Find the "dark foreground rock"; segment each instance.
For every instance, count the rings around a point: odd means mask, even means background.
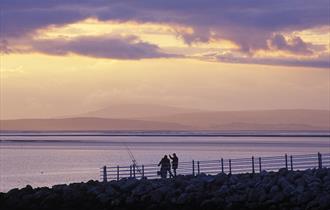
[[[330,169],[317,169],[302,171],[289,171],[282,169],[278,172],[263,172],[259,174],[247,174],[231,175],[219,174],[215,176],[210,176],[202,174],[195,177],[191,176],[179,176],[175,179],[159,180],[146,180],[126,179],[104,183],[96,181],[90,181],[86,183],[75,183],[68,185],[57,185],[50,188],[45,187],[33,189],[30,185],[22,189],[13,189],[6,193],[0,193],[0,209],[5,210],[37,210],[39,209],[50,210],[66,209],[64,210],[77,209],[82,210],[86,209],[100,210],[104,209],[123,210],[129,209],[136,210],[174,210],[178,209],[189,210],[197,209],[200,210],[222,210],[241,209],[262,210],[266,209],[273,210],[279,209],[284,210],[299,210],[308,209],[330,210]]]

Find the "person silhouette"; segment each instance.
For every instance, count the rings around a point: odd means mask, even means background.
[[[161,166],[160,171],[161,178],[167,178],[167,172],[169,172],[171,176],[170,167],[170,161],[167,156],[166,154],[161,160],[158,165],[159,166]]]
[[[175,178],[176,176],[176,171],[178,167],[178,158],[175,153],[173,153],[173,157],[172,158],[170,154],[169,156],[172,161],[172,167],[174,175]]]

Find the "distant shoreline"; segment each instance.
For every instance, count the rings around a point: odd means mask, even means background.
[[[295,131],[275,130],[267,131],[261,130],[252,130],[230,131],[169,131],[129,131],[64,131],[2,131],[0,129],[0,137],[8,137],[12,136],[21,137],[61,137],[77,137],[84,136],[88,137],[109,136],[117,137],[123,136],[123,137],[127,136],[136,137],[330,137],[330,131],[323,130],[301,131]]]

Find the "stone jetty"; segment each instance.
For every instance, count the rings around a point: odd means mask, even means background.
[[[0,193],[0,210],[71,210],[75,209],[84,210],[175,210],[232,210],[236,209],[267,210],[330,210],[330,169],[311,169],[303,171],[289,171],[281,168],[278,172],[263,172],[256,174],[242,174],[232,175],[220,174],[211,176],[203,174],[196,176],[179,176],[174,179],[161,179],[149,180],[123,179],[119,181],[111,181],[106,183],[92,180],[85,183],[74,183],[67,185],[56,185],[50,188],[44,187],[34,189],[30,186],[20,189],[13,189],[6,193]]]

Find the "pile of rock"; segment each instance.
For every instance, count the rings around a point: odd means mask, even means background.
[[[213,176],[203,174],[196,176],[179,176],[174,179],[143,180],[129,179],[125,179],[104,183],[96,181],[90,181],[86,183],[75,183],[68,185],[56,185],[51,188],[43,187],[34,189],[30,186],[20,189],[13,189],[6,193],[0,193],[0,209],[4,210],[7,209],[13,210],[18,209],[26,210],[49,209],[91,209],[95,210],[104,209],[125,210],[129,209],[144,210],[160,210],[165,209],[171,210],[182,209],[191,210],[196,209],[200,210],[233,209],[251,209],[255,210],[262,209],[279,209],[294,210],[311,209],[330,210],[330,169],[312,169],[304,171],[289,171],[283,168],[278,172],[262,172],[259,174],[244,174],[232,175],[220,174]]]

